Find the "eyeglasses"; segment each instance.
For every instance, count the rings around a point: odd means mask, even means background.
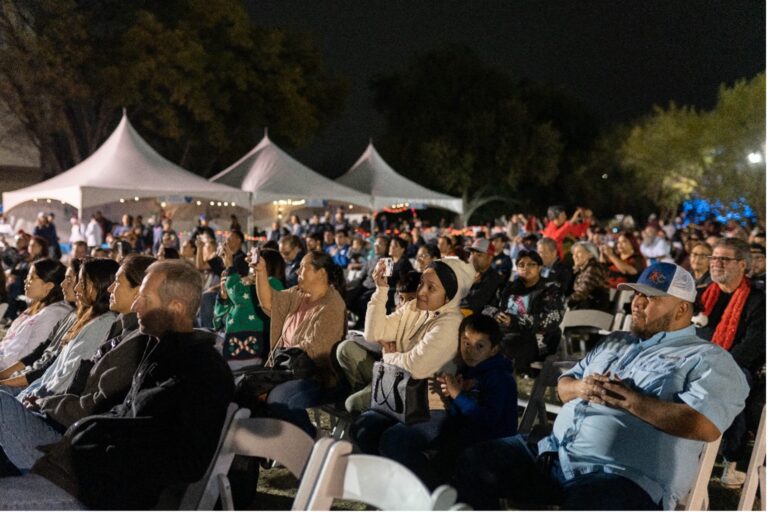
[[[518,269],[535,268],[539,266],[538,264],[534,263],[530,263],[526,264],[518,264],[517,267]]]
[[[700,258],[709,259],[709,254],[705,253],[697,253],[693,252],[695,253],[691,253],[691,258]]]
[[[713,256],[709,256],[708,259],[711,263],[718,263],[727,264],[733,261],[738,261],[741,259],[739,258],[731,257]]]

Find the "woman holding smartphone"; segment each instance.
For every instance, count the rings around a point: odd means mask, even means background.
[[[316,365],[317,371],[312,377],[291,380],[277,386],[269,393],[267,401],[272,413],[297,425],[314,438],[316,432],[305,409],[322,404],[338,381],[331,364],[331,354],[334,344],[343,338],[346,324],[346,309],[342,294],[345,288],[343,270],[334,263],[328,254],[318,251],[311,251],[301,261],[298,273],[298,285],[282,291],[274,290],[269,282],[265,257],[252,258],[250,265],[254,269],[256,290],[261,308],[271,321],[269,338],[271,351],[278,347],[302,349]]]

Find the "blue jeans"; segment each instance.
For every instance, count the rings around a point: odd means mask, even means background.
[[[547,454],[539,458],[534,447],[529,447],[521,435],[475,444],[463,452],[458,461],[453,483],[459,494],[459,501],[467,503],[476,510],[499,510],[499,498],[507,498],[519,504],[530,506],[557,505],[564,510],[661,510],[661,504],[653,502],[648,494],[631,480],[615,474],[600,472],[581,475],[567,481],[560,469],[556,454]]]
[[[357,444],[363,453],[379,455],[392,459],[406,466],[423,479],[428,470],[427,466],[428,462],[424,452],[438,435],[441,424],[445,418],[445,411],[433,410],[429,421],[407,425],[375,411],[367,411],[357,418],[350,428],[350,436]]]
[[[323,404],[324,390],[320,382],[313,379],[294,379],[281,384],[272,389],[267,398],[270,416],[288,421],[300,427],[314,439],[316,435],[316,430],[310,420],[306,409]]]
[[[38,475],[30,474],[19,477],[0,478],[0,507],[4,510],[86,510],[85,506],[74,497],[48,480]]]
[[[44,455],[35,447],[56,442],[61,439],[62,435],[50,425],[39,415],[27,409],[13,396],[4,392],[0,392],[0,446],[11,463],[23,473],[28,472],[37,459]]]

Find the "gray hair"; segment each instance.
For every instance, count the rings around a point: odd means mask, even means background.
[[[187,314],[191,319],[197,313],[202,297],[203,282],[200,272],[185,260],[174,259],[155,262],[148,267],[147,274],[154,273],[163,274],[163,282],[158,291],[161,300],[166,304],[176,300],[184,304]]]
[[[548,249],[552,251],[556,251],[557,249],[557,245],[555,240],[549,237],[542,237],[537,243]]]
[[[722,238],[714,244],[713,249],[720,247],[733,250],[735,258],[746,261],[748,270],[750,268],[752,259],[749,244],[740,238],[728,237],[730,238]]]
[[[599,259],[599,251],[595,244],[591,242],[585,241],[580,241],[573,244],[572,249],[576,247],[580,247],[587,251],[594,259]]]

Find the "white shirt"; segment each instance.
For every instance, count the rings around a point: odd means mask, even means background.
[[[33,315],[22,314],[14,320],[2,341],[0,341],[0,368],[7,368],[33,352],[41,343],[45,342],[52,333],[57,324],[72,311],[72,306],[64,300],[46,306]]]
[[[85,231],[86,242],[89,247],[97,247],[102,245],[103,241],[103,231],[98,223],[94,218],[88,224]]]

